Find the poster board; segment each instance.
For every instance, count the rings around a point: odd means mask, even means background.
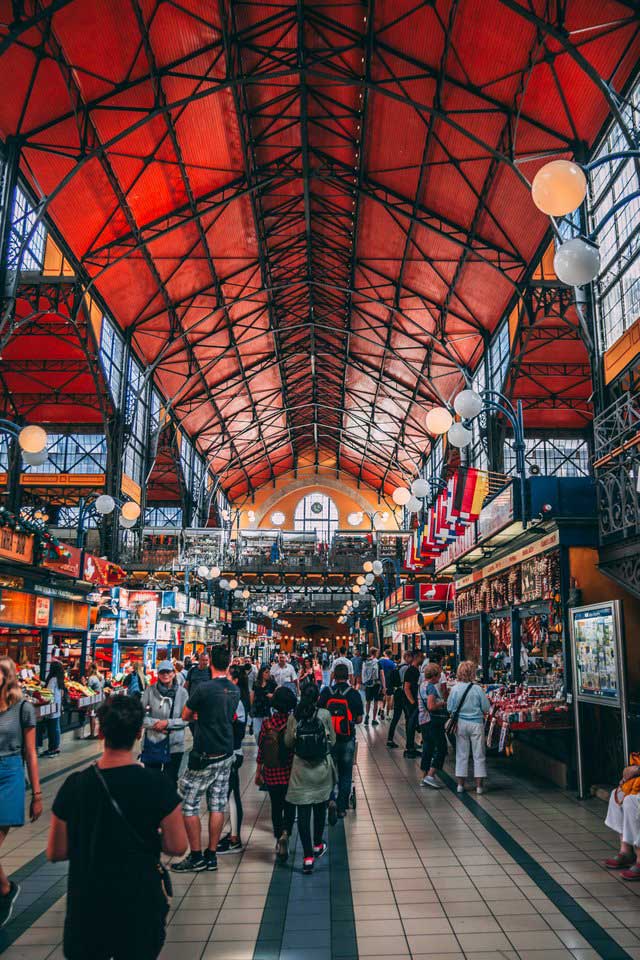
[[[622,702],[622,660],[619,601],[608,601],[584,607],[571,608],[570,612],[576,695],[578,700],[621,708]]]
[[[629,751],[624,664],[622,606],[618,599],[585,606],[570,608],[569,613],[573,675],[573,695],[575,706],[576,751],[578,772],[578,795],[581,800],[585,795],[584,771],[580,714],[580,704],[603,706],[620,710],[623,757],[628,757]]]

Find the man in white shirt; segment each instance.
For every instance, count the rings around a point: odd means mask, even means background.
[[[286,655],[280,651],[277,661],[273,664],[270,672],[272,677],[275,681],[277,687],[286,686],[293,690],[299,697],[300,693],[299,683],[296,672],[292,664],[287,662]]]
[[[332,664],[330,682],[334,684],[334,675],[335,667],[339,664],[344,664],[347,668],[349,678],[349,682],[353,687],[354,683],[354,670],[352,662],[346,656],[347,651],[345,647],[341,647],[339,651],[341,655],[335,659]]]

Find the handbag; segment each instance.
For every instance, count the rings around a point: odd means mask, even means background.
[[[145,734],[140,759],[143,764],[158,765],[163,765],[169,763],[170,759],[170,749],[169,734],[158,741],[152,740]]]
[[[626,796],[635,795],[640,794],[640,777],[634,777],[621,783],[615,792],[615,797],[616,803],[621,806]],[[640,766],[640,753],[635,752],[630,754],[629,759],[629,766]],[[619,791],[622,795],[619,800]]]
[[[474,684],[470,682],[467,687],[462,696],[459,704],[446,722],[445,727],[445,732],[448,737],[455,737],[458,725],[458,719],[466,698],[470,690]]]
[[[145,843],[139,834],[126,818],[121,808],[111,793],[105,780],[98,766],[95,762],[92,767],[98,779],[106,794],[113,809],[128,829],[132,836],[145,853],[151,853],[150,849]],[[160,876],[160,882],[163,895],[169,909],[173,895],[173,888],[170,873],[158,858],[156,868]]]

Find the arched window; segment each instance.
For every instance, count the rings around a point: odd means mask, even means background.
[[[330,543],[334,534],[338,527],[338,510],[332,499],[321,492],[314,492],[307,495],[300,500],[295,510],[294,517],[294,530],[299,531],[316,531],[318,541]]]

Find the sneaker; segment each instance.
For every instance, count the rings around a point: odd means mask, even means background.
[[[196,857],[190,852],[182,861],[171,865],[171,869],[175,872],[200,872],[207,869],[207,862],[204,856],[201,855]]]
[[[283,832],[276,844],[276,855],[279,861],[283,863],[287,861],[289,853],[288,844],[288,835],[286,831]]]
[[[460,794],[464,793],[465,791],[465,787],[462,785],[458,785],[457,788],[457,793]]]
[[[372,722],[372,726],[377,726],[379,725],[379,721],[376,719],[375,718]]]
[[[391,749],[396,749],[398,748],[398,744],[397,744],[393,741],[387,741],[386,746]]]
[[[478,795],[482,795],[484,792],[484,788],[482,787],[476,787],[476,794]]]
[[[209,872],[214,872],[218,870],[217,853],[208,849],[205,854],[205,869]]]
[[[337,822],[338,816],[337,804],[334,800],[330,800],[328,807],[328,821],[330,826],[335,826]]]
[[[216,855],[222,855],[242,852],[243,848],[242,842],[239,840],[232,841],[231,836],[227,835],[221,839],[217,846],[216,851]]]
[[[319,845],[314,846],[314,859],[320,859],[326,853],[328,849],[328,845],[324,842]]]
[[[303,874],[312,874],[314,865],[314,860],[313,856],[308,858],[304,858],[303,863]]]
[[[434,777],[426,775],[421,781],[421,785],[432,788],[437,790],[442,789],[442,786]]]
[[[10,920],[13,912],[14,905],[20,893],[21,889],[20,885],[10,880],[10,888],[7,894],[0,897],[0,928],[4,927]]]

